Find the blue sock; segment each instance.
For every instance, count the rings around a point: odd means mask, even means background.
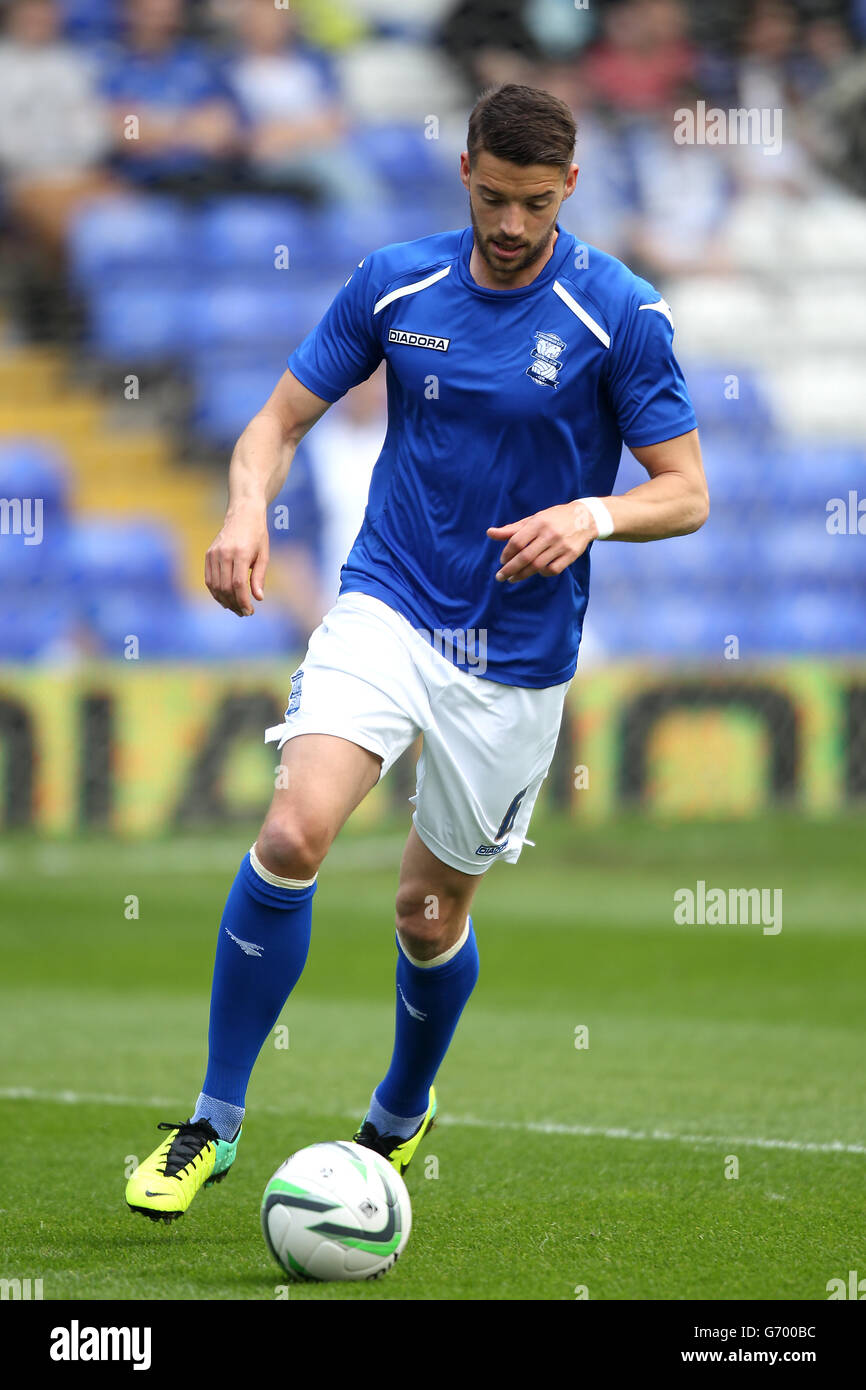
[[[470,918],[468,935],[461,949],[448,961],[438,966],[418,967],[408,960],[398,941],[396,1025],[394,1049],[388,1073],[374,1091],[373,1106],[393,1118],[406,1116],[405,1134],[398,1127],[386,1130],[406,1138],[417,1128],[418,1116],[427,1111],[429,1091],[452,1039],[460,1017],[478,979],[479,959],[474,931]],[[379,1129],[371,1113],[371,1121]]]
[[[249,1078],[259,1053],[305,966],[311,936],[312,900],[317,883],[296,890],[268,883],[252,867],[249,852],[242,862],[227,899],[219,930],[211,997],[208,1066],[202,1093],[242,1112]]]

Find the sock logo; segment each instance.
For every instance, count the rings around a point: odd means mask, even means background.
[[[413,1007],[407,1000],[401,988],[398,983],[397,987],[405,1007],[412,1017],[419,1021],[426,1021],[427,1014]]]
[[[225,929],[230,938],[238,945],[246,955],[256,957],[261,957],[264,948],[257,944],[243,940],[237,937],[226,927]]]

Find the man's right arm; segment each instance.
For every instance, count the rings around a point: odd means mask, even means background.
[[[287,369],[268,401],[251,421],[236,443],[229,470],[229,501],[223,526],[205,556],[205,584],[218,603],[243,617],[254,613],[253,598],[260,602],[264,596],[264,582],[269,556],[267,508],[284,486],[297,444],[331,404],[308,390]]]

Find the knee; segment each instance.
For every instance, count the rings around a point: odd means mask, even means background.
[[[308,880],[316,875],[329,849],[331,836],[325,828],[295,814],[283,812],[267,818],[256,843],[256,853],[264,867],[280,877]]]
[[[468,913],[468,905],[462,900],[453,896],[426,892],[408,885],[399,889],[396,901],[396,928],[407,951],[420,960],[430,959],[448,949],[459,937],[463,931]]]

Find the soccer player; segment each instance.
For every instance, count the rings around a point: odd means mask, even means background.
[[[587,606],[590,546],[595,539],[640,542],[694,532],[709,513],[695,418],[673,350],[671,311],[657,291],[616,259],[566,233],[556,221],[561,204],[576,188],[575,123],[566,104],[544,91],[510,84],[481,97],[471,115],[459,176],[470,194],[471,227],[373,251],[352,273],[319,324],[293,353],[273,395],[243,433],[231,459],[226,519],[206,558],[206,585],[218,603],[244,617],[263,599],[268,556],[267,508],[284,483],[296,445],[333,402],[387,361],[388,431],[373,473],[364,522],[342,571],[340,596],[314,633],[292,684],[284,722],[265,734],[281,748],[285,776],[229,893],[219,930],[211,1002],[207,1075],[189,1121],[162,1125],[167,1138],[128,1181],[128,1205],[155,1219],[179,1217],[203,1185],[224,1178],[235,1158],[252,1066],[305,966],[318,871],[344,821],[421,732],[413,824],[403,854],[396,900],[396,1031],[392,1057],[355,1138],[404,1171],[436,1115],[434,1080],[479,973],[470,907],[482,876],[497,860],[517,861],[554,750]],[[611,496],[624,441],[647,471],[648,480],[623,495]]]

